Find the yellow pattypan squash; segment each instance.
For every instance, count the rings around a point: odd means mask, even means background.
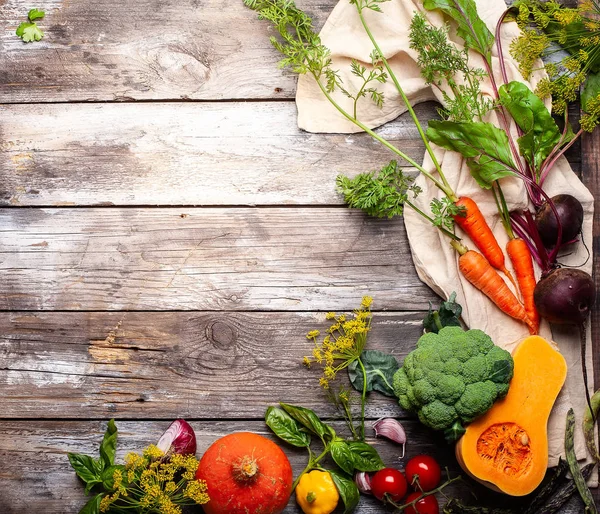
[[[339,494],[330,473],[318,470],[314,470],[305,474],[301,477],[296,489],[296,498],[297,502],[305,514],[329,514],[335,510],[339,500]]]

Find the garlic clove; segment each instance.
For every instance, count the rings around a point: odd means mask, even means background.
[[[404,458],[406,439],[406,434],[402,424],[393,418],[381,418],[375,422],[374,422],[372,426],[375,432],[376,436],[381,436],[402,445],[402,456],[399,458]]]
[[[365,472],[357,472],[354,476],[354,481],[361,494],[371,494],[371,480],[369,474]]]

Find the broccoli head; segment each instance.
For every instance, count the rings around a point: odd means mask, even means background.
[[[513,375],[514,364],[510,353],[495,345],[489,336],[482,331],[476,329],[465,331],[459,327],[450,326],[442,328],[438,333],[425,333],[417,343],[417,348],[406,357],[401,368],[394,375],[393,387],[400,404],[403,408],[417,413],[420,421],[435,430],[443,430],[447,439],[453,441],[459,438],[464,432],[464,424],[469,423],[490,409],[495,401],[507,394],[510,381]]]

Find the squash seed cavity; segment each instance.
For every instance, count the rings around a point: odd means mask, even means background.
[[[533,453],[530,447],[530,439],[527,433],[522,427],[515,423],[508,422],[495,424],[489,427],[479,438],[477,442],[477,452],[484,459],[488,461],[496,470],[512,477],[518,477],[526,474],[532,465],[533,459]]]

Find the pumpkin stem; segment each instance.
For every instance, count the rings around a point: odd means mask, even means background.
[[[252,481],[257,478],[258,470],[258,465],[255,459],[247,455],[242,457],[238,461],[233,464],[233,476],[236,481],[242,483],[247,483]]]

